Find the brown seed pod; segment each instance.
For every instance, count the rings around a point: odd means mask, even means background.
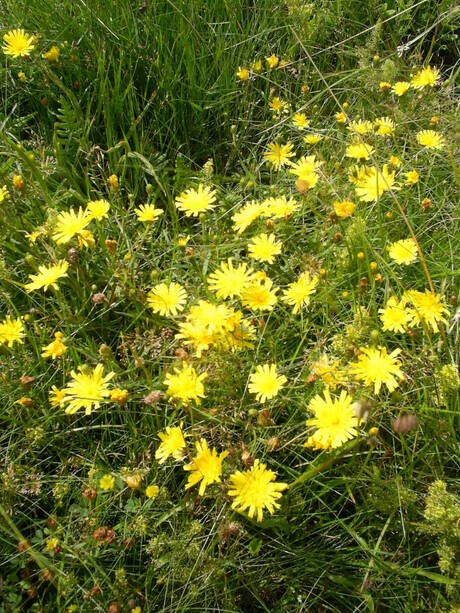
[[[410,413],[400,415],[397,419],[393,420],[392,424],[393,430],[397,433],[406,433],[411,431],[417,429],[418,425],[417,415]]]

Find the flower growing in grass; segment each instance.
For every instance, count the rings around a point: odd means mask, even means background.
[[[337,122],[337,123],[341,124],[345,124],[347,120],[347,117],[345,113],[343,112],[336,112],[335,115],[334,115]]]
[[[376,133],[381,136],[388,136],[394,134],[395,129],[395,125],[393,120],[389,117],[381,117],[376,119],[374,123],[377,130]]]
[[[233,267],[232,258],[228,258],[227,262],[221,262],[219,268],[208,276],[208,285],[211,291],[216,292],[216,296],[223,299],[232,298],[236,296],[240,297],[244,288],[250,281],[253,274],[253,270],[247,267],[247,263],[242,263],[236,267]]]
[[[51,405],[51,406],[55,407],[59,406],[63,406],[64,399],[66,395],[66,391],[64,390],[65,389],[61,390],[55,386],[54,384],[49,392],[49,397]]]
[[[0,203],[10,198],[10,194],[8,190],[6,185],[5,185],[1,187],[0,188]]]
[[[114,402],[120,406],[123,406],[127,402],[129,395],[129,394],[128,390],[120,388],[115,388],[111,390],[110,395],[110,400]]]
[[[158,436],[162,442],[155,453],[155,459],[158,460],[159,464],[163,464],[171,455],[174,459],[179,460],[183,458],[186,446],[185,436],[184,435],[181,426],[175,427],[171,427],[167,426],[165,432],[159,432]]]
[[[42,357],[47,358],[51,357],[53,360],[65,354],[68,349],[63,341],[64,336],[63,333],[59,331],[55,333],[55,340],[46,346],[42,348]]]
[[[297,280],[290,284],[286,290],[284,290],[283,301],[293,307],[293,314],[297,313],[303,308],[309,305],[310,301],[310,297],[315,291],[320,278],[317,276],[311,277],[309,272],[307,271],[301,274]]]
[[[105,474],[100,478],[99,483],[99,489],[102,491],[109,491],[113,489],[115,485],[115,478],[113,475],[109,474]]]
[[[24,57],[28,57],[35,46],[34,46],[35,38],[29,35],[22,29],[15,29],[10,31],[3,36],[4,43],[2,49],[5,54],[15,58]]]
[[[436,68],[431,68],[430,66],[426,66],[426,67],[416,73],[411,80],[411,84],[414,89],[422,89],[426,87],[434,87],[438,81],[440,74],[439,70]]]
[[[296,175],[300,181],[302,181],[307,189],[314,187],[318,181],[318,175],[317,173],[322,163],[315,160],[315,155],[310,156],[303,156],[294,164],[292,166],[290,173]]]
[[[275,170],[279,170],[282,166],[292,165],[290,158],[294,156],[293,147],[292,143],[288,142],[285,144],[279,144],[272,142],[268,144],[268,151],[265,152],[263,156],[265,161],[269,163]]]
[[[422,146],[428,149],[440,149],[444,148],[445,144],[445,140],[442,134],[433,130],[423,130],[418,132],[416,136],[417,142]]]
[[[407,327],[411,320],[410,312],[406,309],[406,305],[405,301],[399,301],[398,298],[393,296],[389,298],[384,308],[379,309],[380,319],[383,325],[383,331],[389,331],[403,333],[407,331]]]
[[[248,69],[244,67],[239,67],[236,73],[236,75],[241,81],[245,81],[249,80],[250,74]]]
[[[305,445],[313,447],[316,449],[334,449],[340,447],[347,441],[357,436],[358,432],[359,418],[357,417],[352,405],[353,400],[344,389],[338,398],[331,398],[330,391],[326,388],[322,397],[318,394],[312,398],[308,406],[309,411],[315,416],[307,420],[306,424],[317,428],[315,432],[309,438]]]
[[[183,362],[181,368],[174,368],[174,374],[168,373],[163,382],[168,388],[166,392],[167,396],[181,401],[185,404],[189,404],[192,400],[199,404],[201,403],[201,398],[205,398],[203,381],[207,377],[207,373],[197,374],[194,367]]]
[[[25,331],[24,326],[20,318],[13,319],[8,314],[5,319],[0,323],[0,345],[5,344],[11,348],[15,342],[22,344],[24,340],[22,340],[25,335]]]
[[[403,81],[395,82],[392,88],[393,93],[399,97],[404,95],[409,89],[411,85],[411,83]]]
[[[273,111],[273,116],[274,120],[277,116],[279,116],[283,113],[288,113],[289,109],[289,105],[287,101],[284,100],[277,96],[274,96],[271,100],[269,104],[270,109]]]
[[[296,211],[300,208],[300,204],[295,199],[291,198],[287,199],[285,195],[280,195],[282,196],[268,198],[263,201],[262,205],[264,208],[263,216],[272,219],[286,219],[292,215]]]
[[[301,112],[294,114],[293,119],[293,125],[300,130],[304,129],[310,125],[310,121],[306,118],[306,114]]]
[[[411,238],[400,240],[389,245],[388,250],[390,258],[400,265],[408,265],[416,261],[418,254],[417,247],[415,241]]]
[[[81,408],[85,408],[85,415],[90,415],[93,409],[98,409],[102,401],[110,396],[110,390],[107,383],[115,376],[115,372],[110,372],[104,377],[102,364],[97,364],[93,371],[81,366],[78,368],[78,372],[71,371],[72,380],[64,390],[65,396],[63,400],[63,404],[67,405],[65,411],[68,414],[74,414]]]
[[[158,495],[160,490],[159,486],[155,484],[150,484],[145,490],[145,494],[147,498],[152,499],[156,498]],[[130,610],[133,611],[133,610],[134,609]]]
[[[282,241],[276,241],[274,234],[267,235],[265,232],[251,239],[253,240],[248,246],[248,251],[251,258],[261,262],[273,263],[275,256],[281,253],[282,245]]]
[[[414,169],[405,173],[405,177],[406,181],[405,180],[406,185],[411,186],[416,184],[419,180],[419,173]]]
[[[372,122],[367,120],[363,120],[355,120],[351,122],[347,128],[351,133],[363,135],[372,132],[374,126]]]
[[[75,236],[80,237],[85,241],[88,237],[84,233],[85,229],[91,221],[93,219],[80,207],[76,214],[73,208],[68,211],[59,213],[54,231],[53,238],[58,244],[63,244],[67,243]]]
[[[323,138],[324,137],[320,134],[316,134],[312,133],[312,134],[305,135],[303,139],[306,144],[315,145],[319,143]]]
[[[259,202],[252,200],[239,209],[232,217],[233,225],[233,229],[237,231],[238,234],[242,234],[253,222],[265,212],[265,206]]]
[[[57,63],[59,60],[60,50],[58,46],[54,45],[46,52],[42,54],[42,57],[48,61],[50,63]]]
[[[351,365],[350,371],[358,380],[362,381],[367,385],[374,385],[374,393],[377,395],[384,384],[390,392],[394,391],[399,385],[398,379],[400,380],[404,379],[404,375],[400,368],[401,362],[397,357],[402,351],[398,348],[388,355],[386,347],[379,347],[375,348],[369,347],[360,347],[361,354],[358,358],[357,362]]]
[[[356,193],[360,200],[367,202],[376,201],[387,191],[397,189],[395,185],[395,171],[389,172],[387,164],[384,164],[381,172],[378,168],[373,166],[360,168],[358,174],[354,180]]]
[[[222,468],[222,462],[228,455],[228,451],[223,451],[219,456],[215,448],[210,450],[205,439],[201,437],[201,440],[195,443],[196,449],[196,454],[190,463],[184,466],[184,470],[190,472],[186,486],[186,490],[200,482],[199,495],[202,496],[205,492],[207,486],[217,482],[221,482]]]
[[[157,218],[163,214],[163,210],[155,208],[155,204],[147,204],[145,205],[141,205],[137,208],[134,211],[139,221],[146,223],[150,223],[154,222]]]
[[[268,400],[274,398],[286,383],[288,379],[283,375],[278,375],[276,365],[274,364],[265,364],[256,366],[256,372],[251,374],[249,378],[250,380],[248,387],[250,392],[256,395],[256,398],[259,402],[264,403]]]
[[[101,199],[102,200],[89,201],[87,204],[86,212],[89,218],[98,220],[99,221],[103,219],[108,217],[108,213],[110,209],[110,205],[107,200]]]
[[[273,281],[267,277],[262,278],[254,278],[245,288],[242,293],[242,299],[243,305],[255,311],[262,310],[272,310],[277,301],[276,293],[279,289],[273,286]]]
[[[273,514],[275,509],[281,507],[277,501],[281,498],[282,492],[288,488],[288,484],[280,482],[276,482],[276,474],[257,459],[249,470],[243,471],[237,471],[230,476],[230,483],[228,493],[230,497],[235,498],[231,507],[243,513],[248,508],[248,516],[252,519],[255,514],[259,523],[263,518],[263,512],[266,508],[270,514]]]
[[[355,209],[355,204],[351,201],[345,200],[343,201],[335,201],[333,204],[334,211],[337,217],[344,219],[350,217],[354,213]]]
[[[61,260],[55,265],[47,266],[40,265],[38,274],[29,274],[30,282],[24,286],[28,293],[43,288],[45,292],[51,287],[56,290],[59,290],[57,281],[62,278],[68,276],[67,271],[69,265],[67,261]]]
[[[408,310],[410,314],[410,322],[412,326],[424,324],[431,328],[434,333],[439,332],[438,323],[442,323],[447,324],[448,322],[444,316],[449,314],[449,310],[439,294],[436,294],[427,289],[424,293],[416,290],[410,290],[404,293],[402,300],[408,306]]]
[[[194,216],[199,216],[200,214],[212,209],[215,207],[214,203],[216,200],[216,191],[207,186],[200,184],[197,189],[191,188],[181,193],[175,200],[176,207],[180,210],[184,212],[187,217]]]
[[[307,382],[311,382],[319,378],[331,389],[335,389],[339,385],[343,384],[346,380],[346,376],[344,370],[340,368],[339,364],[335,358],[330,358],[325,354],[324,354],[313,363]]]
[[[367,160],[374,151],[374,149],[371,145],[364,143],[357,142],[351,144],[346,147],[345,157],[350,158],[361,160]]]
[[[155,286],[150,291],[147,297],[147,302],[149,306],[154,312],[164,316],[177,316],[180,311],[182,311],[186,302],[187,296],[185,289],[178,283],[173,282],[168,285],[165,283],[161,283]]]
[[[266,57],[266,61],[270,69],[271,68],[272,69],[277,67],[279,63],[279,58],[274,54],[270,55],[272,56]]]

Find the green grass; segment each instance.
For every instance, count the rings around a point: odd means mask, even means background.
[[[446,541],[458,548],[457,531],[427,533],[424,512],[429,485],[441,478],[451,493],[458,493],[458,392],[441,367],[459,364],[458,324],[453,319],[459,300],[457,124],[455,91],[458,11],[453,2],[394,3],[339,1],[319,4],[228,1],[128,2],[65,2],[5,0],[1,33],[18,26],[42,35],[31,60],[1,60],[0,185],[7,184],[12,198],[0,203],[0,322],[8,314],[25,319],[26,338],[10,349],[0,344],[0,611],[107,611],[114,601],[124,610],[257,612],[328,611],[457,611],[458,550],[451,555],[457,568],[440,568],[440,552]],[[181,318],[158,317],[146,305],[146,292],[159,281],[177,281],[187,289],[189,307],[200,299],[215,300],[205,281],[222,260],[247,261],[248,239],[269,228],[284,245],[273,266],[258,265],[283,289],[304,270],[325,270],[309,307],[296,317],[281,300],[272,312],[246,313],[257,330],[254,348],[233,353],[211,350],[188,358],[199,372],[208,372],[202,405],[188,410],[161,397],[156,405],[143,403],[152,390],[165,390],[163,379],[184,353],[176,335]],[[339,357],[344,367],[355,360],[358,347],[368,344],[400,349],[406,381],[390,395],[350,381],[347,386],[355,399],[370,404],[369,416],[359,438],[333,453],[304,448],[308,402],[325,386],[309,376],[314,363],[323,352]],[[378,165],[394,154],[403,160],[402,172],[417,168],[420,183],[386,194],[377,203],[358,202],[347,176],[351,162],[344,157],[347,130],[333,118],[345,101],[351,118],[392,117],[397,125],[395,138],[372,140]],[[401,209],[418,240],[432,284],[450,307],[449,323],[437,334],[421,328],[403,335],[383,331],[378,311],[392,293],[430,287],[421,259],[407,267],[396,266],[388,257],[388,243],[410,236]],[[159,430],[182,421],[191,441],[202,436],[219,450],[229,450],[222,480],[199,498],[195,487],[186,492],[181,463],[155,461]],[[248,454],[267,463],[290,488],[281,498],[281,508],[260,524],[232,510],[226,482]],[[73,368],[100,363],[115,374],[112,384],[130,391],[126,406],[106,402],[89,416],[50,407],[48,395],[52,385],[64,387]],[[298,155],[315,153],[323,163],[323,178],[305,197],[297,193],[290,173],[270,171],[261,157],[269,141],[291,139]],[[109,218],[92,224],[96,248],[80,250],[76,241],[59,247],[50,237],[58,213],[99,197],[110,200]],[[231,216],[245,202],[285,193],[302,203],[300,211],[271,225],[259,219],[241,237],[232,230]],[[289,381],[277,397],[262,407],[247,390],[248,377],[257,364],[274,361]],[[425,60],[441,67],[443,85],[395,98],[379,91],[378,82],[409,79]],[[201,181],[217,188],[217,209],[198,220],[183,217],[174,206],[176,195]],[[58,291],[25,293],[28,275],[55,259],[68,259],[71,266]],[[238,84],[235,71],[274,52],[289,61],[286,67]],[[444,150],[426,153],[416,144],[415,133],[430,126],[434,114],[448,143]],[[325,140],[309,149],[291,126],[293,112],[303,110]],[[54,363],[40,356],[57,329],[63,332],[69,349],[64,358]],[[150,200],[165,211],[152,228],[138,222],[133,209]],[[358,206],[353,217],[341,221],[331,216],[333,200],[352,197]],[[417,415],[418,427],[406,433],[396,432],[392,422],[406,412]],[[290,102],[290,112],[273,121],[268,100],[275,94]],[[122,479],[122,468],[143,472],[142,488],[130,492]],[[114,530],[114,541],[103,547],[92,536],[101,525]],[[53,44],[61,45],[60,62],[51,66],[39,55]],[[117,477],[114,491],[101,493],[97,480],[108,472]],[[143,493],[150,482],[161,487],[158,497],[150,501]],[[46,233],[32,245],[25,234],[43,226]],[[51,536],[60,540],[60,550],[53,555],[45,546]],[[24,176],[25,190],[13,190],[13,174]],[[121,188],[111,192],[106,181],[114,172]],[[88,501],[82,493],[93,485],[98,494]],[[210,158],[215,166],[211,177],[202,166]],[[92,301],[97,292],[106,296],[102,305]],[[107,248],[106,239],[117,241],[114,254]],[[27,73],[27,83],[17,80],[18,69]],[[23,539],[31,543],[26,552],[17,548]],[[185,248],[177,243],[184,235],[191,237]],[[426,211],[420,204],[425,197],[433,201]],[[396,47],[409,43],[401,58]],[[17,403],[26,395],[32,406]],[[375,425],[378,436],[366,434]]]

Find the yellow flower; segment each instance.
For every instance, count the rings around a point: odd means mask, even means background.
[[[38,274],[33,275],[29,274],[31,282],[26,284],[25,288],[27,292],[31,292],[43,288],[45,293],[50,286],[55,290],[59,290],[57,282],[60,278],[67,277],[67,271],[69,265],[67,261],[61,260],[55,265],[47,266],[40,265]]]
[[[55,550],[60,544],[60,543],[59,539],[55,537],[52,537],[48,539],[46,543],[46,548],[48,552],[51,552]]]
[[[3,36],[4,43],[2,49],[5,54],[15,58],[22,57],[28,57],[35,46],[33,43],[35,42],[34,37],[25,33],[24,29],[16,29],[10,31]]]
[[[375,167],[362,167],[359,171],[356,181],[355,191],[360,200],[367,202],[376,201],[383,195],[383,193],[391,189],[397,189],[395,185],[395,172],[389,172],[387,164],[384,164],[382,171]]]
[[[0,188],[0,202],[2,202],[10,198],[10,194],[6,185],[5,185],[1,187]]]
[[[310,121],[306,119],[306,114],[300,112],[293,115],[293,125],[300,130],[304,129],[310,125]]]
[[[414,169],[410,171],[405,173],[406,183],[406,185],[411,186],[416,184],[419,180],[419,173]]]
[[[266,162],[270,163],[275,170],[279,170],[282,166],[291,165],[290,158],[294,156],[293,147],[292,143],[288,142],[285,144],[277,144],[272,142],[268,144],[268,151],[264,153],[263,157]]]
[[[83,237],[83,241],[85,241],[85,237],[84,230],[91,221],[91,217],[89,217],[86,211],[84,212],[80,206],[77,214],[72,207],[69,211],[61,212],[58,216],[53,237],[53,239],[59,244],[64,244],[70,241],[74,236]]]
[[[393,168],[398,168],[400,167],[402,163],[400,159],[396,156],[392,155],[390,158],[389,162],[391,166],[395,167]]]
[[[310,277],[310,272],[306,271],[299,276],[298,280],[288,285],[288,289],[284,290],[283,301],[293,307],[293,315],[303,308],[309,305],[310,301],[310,296],[316,291],[316,287],[319,281],[319,276]]]
[[[355,208],[355,204],[353,202],[346,200],[342,201],[335,201],[333,204],[334,211],[338,218],[347,218],[351,216],[354,212]]]
[[[55,45],[54,45],[46,52],[41,56],[48,61],[50,63],[57,63],[59,59],[60,51],[59,47]]]
[[[243,305],[248,307],[254,311],[263,310],[272,310],[277,301],[276,293],[279,288],[272,288],[273,284],[273,281],[267,277],[263,279],[255,279],[242,291],[242,297]]]
[[[55,340],[46,346],[42,348],[41,356],[45,358],[51,357],[53,360],[65,354],[67,350],[67,348],[63,341],[64,336],[62,332],[55,332]]]
[[[108,212],[110,208],[110,203],[106,200],[102,199],[88,202],[86,210],[87,215],[92,219],[101,220],[108,217]]]
[[[164,316],[170,315],[174,317],[181,311],[183,310],[187,297],[185,290],[180,284],[173,282],[168,285],[165,283],[161,283],[155,286],[150,291],[147,297],[147,303],[154,312]]]
[[[335,389],[337,385],[343,384],[346,380],[345,373],[339,367],[337,363],[334,359],[330,361],[327,355],[325,354],[313,363],[310,373],[310,378],[320,378],[326,385],[332,389]]]
[[[366,120],[353,120],[346,128],[353,133],[363,135],[368,133],[373,130],[373,122]]]
[[[99,483],[99,489],[103,491],[109,491],[113,489],[115,484],[115,478],[113,475],[109,474],[105,474],[100,478]]]
[[[150,499],[153,499],[157,497],[159,493],[160,489],[158,485],[154,484],[148,485],[145,491],[145,495]],[[139,606],[135,608],[139,609],[139,613],[140,613],[141,610]],[[135,609],[131,609],[131,613],[132,613],[136,610]]]
[[[342,124],[346,123],[347,119],[347,117],[345,113],[343,112],[336,112],[335,115],[336,122]]]
[[[174,368],[174,374],[168,373],[163,382],[168,388],[166,392],[167,396],[181,400],[184,404],[188,404],[192,399],[199,405],[201,401],[200,399],[205,397],[204,390],[203,380],[207,377],[207,373],[203,373],[198,375],[193,367],[183,362],[181,368]]]
[[[65,410],[66,414],[74,414],[81,408],[85,408],[85,415],[90,415],[93,409],[98,409],[102,401],[110,396],[110,391],[107,384],[115,376],[115,372],[110,372],[104,377],[102,364],[98,364],[93,371],[89,372],[81,366],[78,368],[79,372],[71,371],[72,380],[64,390],[66,394],[63,401],[67,406]]]
[[[317,449],[334,449],[340,447],[347,441],[357,436],[358,434],[357,428],[359,424],[359,419],[356,415],[352,405],[353,400],[344,389],[338,398],[332,399],[328,388],[325,388],[323,398],[318,394],[311,399],[308,407],[309,411],[313,413],[314,417],[307,420],[306,424],[317,428],[313,435],[309,437],[306,446],[311,446]]]
[[[415,241],[411,238],[407,239],[404,239],[393,243],[389,245],[388,249],[390,257],[398,264],[408,265],[412,263],[417,260],[418,253],[417,248]]]
[[[272,69],[277,67],[279,62],[279,58],[275,55],[273,53],[270,57],[266,57],[266,60],[269,67],[270,68]]]
[[[307,184],[309,189],[315,186],[318,180],[318,175],[317,173],[322,163],[315,160],[315,154],[310,156],[302,156],[296,163],[292,164],[292,168],[289,172],[297,176],[299,180]]]
[[[147,223],[154,222],[157,218],[163,214],[163,210],[155,208],[155,204],[147,204],[145,205],[140,205],[138,209],[137,207],[134,211],[139,221]]]
[[[110,395],[110,399],[114,402],[121,406],[122,406],[127,402],[129,395],[129,394],[128,390],[119,388],[115,388],[111,390]]]
[[[232,504],[232,508],[242,512],[249,508],[248,515],[252,519],[257,512],[257,521],[261,522],[263,518],[263,512],[265,508],[272,514],[281,505],[277,502],[282,496],[281,492],[288,488],[288,484],[279,482],[275,482],[276,475],[273,471],[266,468],[266,464],[260,463],[260,460],[256,459],[253,466],[247,471],[237,471],[230,476],[231,485],[229,487],[228,494],[235,499]]]
[[[382,93],[383,93],[390,90],[392,86],[391,87],[391,83],[385,81],[381,81],[379,84],[379,88]]]
[[[425,324],[431,328],[435,333],[439,332],[438,322],[446,324],[448,323],[444,316],[450,314],[446,304],[442,300],[440,295],[427,290],[420,292],[416,290],[410,290],[404,293],[402,300],[405,304],[410,304],[413,306],[409,310],[412,326],[416,326],[421,324]]]
[[[190,472],[185,489],[188,489],[200,482],[199,495],[204,495],[206,487],[216,482],[221,482],[222,468],[222,462],[228,455],[228,451],[224,451],[219,455],[214,447],[211,451],[208,447],[206,440],[203,438],[195,443],[196,449],[196,455],[189,464],[184,466],[184,470]]]
[[[374,151],[374,149],[371,145],[364,143],[357,142],[347,146],[346,149],[345,157],[352,158],[360,160],[361,159],[367,160]]]
[[[110,188],[115,191],[119,188],[119,182],[118,177],[114,174],[113,174],[109,176],[107,181]]]
[[[386,136],[394,134],[395,126],[394,121],[389,117],[381,117],[375,120],[375,126],[377,129],[377,134],[382,136]]]
[[[12,319],[8,314],[5,319],[0,323],[0,345],[5,344],[11,348],[14,342],[23,343],[23,338],[25,335],[25,331],[24,326],[20,318]]]
[[[264,403],[268,400],[274,398],[286,383],[288,379],[283,375],[278,375],[276,365],[274,364],[265,364],[256,366],[256,372],[251,374],[249,378],[250,380],[248,387],[250,393],[256,394],[256,399],[262,403]]]
[[[19,175],[14,174],[12,182],[14,188],[19,191],[23,189],[24,187],[24,182],[23,178]]]
[[[400,96],[404,95],[409,89],[411,85],[409,82],[402,81],[398,81],[400,82],[397,82],[393,85],[392,90],[395,95]]]
[[[300,208],[300,204],[295,199],[291,198],[288,200],[285,195],[277,197],[272,197],[264,200],[262,204],[264,211],[263,215],[271,219],[285,219],[292,215],[296,211]]]
[[[274,112],[273,118],[275,118],[283,113],[287,113],[289,110],[289,106],[288,102],[280,98],[281,97],[274,96],[270,101],[269,105],[270,109]]]
[[[129,489],[137,489],[140,485],[142,481],[142,475],[139,471],[130,472],[126,469],[122,469],[122,476],[126,484]]]
[[[250,75],[249,70],[246,68],[239,67],[237,72],[236,73],[237,77],[242,81],[246,81],[249,79]]]
[[[357,362],[351,365],[350,372],[359,380],[364,381],[365,385],[370,385],[374,384],[374,393],[378,394],[383,383],[391,393],[399,386],[398,379],[404,379],[404,375],[400,368],[401,362],[397,358],[401,351],[398,347],[389,355],[385,347],[369,348],[371,347],[360,347],[361,354]]]
[[[411,319],[410,312],[405,307],[404,301],[400,301],[395,297],[390,297],[386,303],[385,308],[379,309],[380,319],[383,325],[383,330],[386,331],[398,332],[403,333],[407,331],[407,327]]]
[[[232,217],[233,225],[233,229],[237,231],[238,234],[242,234],[254,221],[264,213],[265,207],[259,202],[252,200],[239,209]]]
[[[251,68],[254,72],[258,73],[262,71],[262,66],[263,68],[262,61],[261,59],[254,61],[251,66]]]
[[[185,213],[186,217],[193,216],[198,216],[198,215],[214,208],[214,203],[216,199],[216,191],[207,186],[200,184],[197,190],[190,188],[176,197],[175,203],[177,208]]]
[[[66,392],[63,388],[62,390],[58,389],[55,385],[53,385],[49,393],[50,398],[50,402],[53,407],[59,406],[63,406],[65,395],[66,397]]]
[[[323,136],[319,134],[316,134],[312,133],[314,134],[305,135],[303,139],[306,144],[309,144],[314,145],[318,143],[322,140]]]
[[[437,68],[431,68],[430,66],[426,66],[425,68],[415,74],[411,81],[411,84],[414,89],[422,89],[427,86],[434,87],[439,79],[440,73]]]
[[[79,245],[81,248],[85,247],[89,247],[94,248],[95,246],[95,241],[93,233],[89,230],[82,230],[77,236],[78,241]]]
[[[170,456],[177,460],[181,460],[185,454],[186,444],[185,437],[182,431],[181,425],[178,427],[166,427],[165,432],[159,432],[158,435],[161,441],[162,441],[155,453],[155,459],[158,460],[159,464],[163,464]]]
[[[228,260],[220,263],[220,268],[208,276],[208,285],[210,290],[216,292],[216,296],[223,299],[232,298],[236,296],[240,297],[245,286],[250,282],[253,272],[251,268],[247,269],[247,264],[243,263],[236,267],[233,266],[232,260],[230,257]]]
[[[423,130],[418,132],[416,136],[417,142],[422,146],[429,149],[442,149],[445,145],[445,141],[444,137],[440,133],[433,130]]]
[[[17,77],[18,75],[18,79],[23,83],[27,82],[27,78],[26,74],[22,71],[19,71]]]
[[[181,236],[183,237],[179,237],[177,242],[178,246],[183,247],[187,245],[190,239],[190,236]]]
[[[263,262],[273,263],[275,256],[281,253],[282,243],[281,241],[276,241],[274,234],[267,235],[265,232],[251,239],[253,240],[248,246],[248,250],[250,257],[258,261]]]

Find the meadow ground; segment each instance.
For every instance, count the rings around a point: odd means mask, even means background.
[[[460,8],[452,0],[380,2],[333,0],[314,4],[300,1],[110,0],[2,0],[1,5],[0,216],[0,611],[75,612],[219,611],[232,613],[330,611],[460,611],[460,505],[458,499],[459,350],[458,105],[456,94]]]

